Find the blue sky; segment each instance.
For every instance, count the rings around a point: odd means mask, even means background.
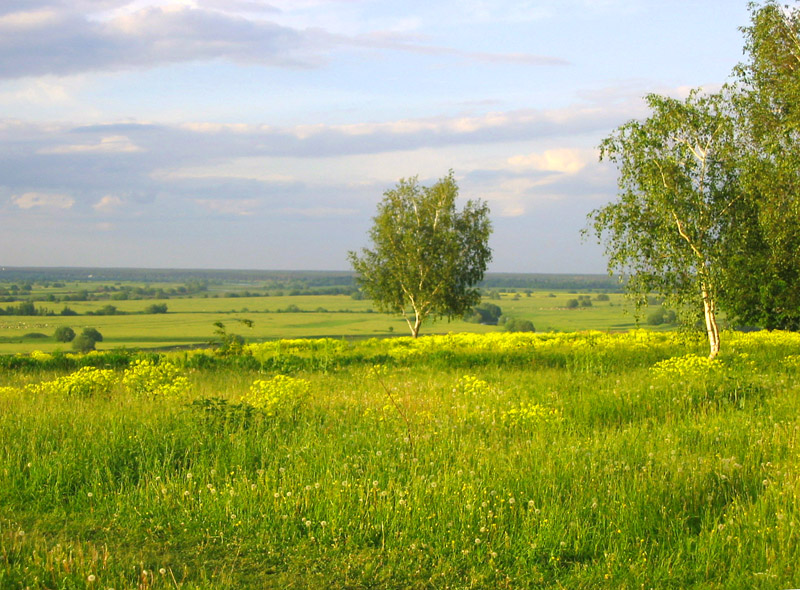
[[[597,161],[596,145],[620,123],[645,115],[642,97],[651,91],[680,97],[696,86],[717,90],[743,55],[740,30],[749,17],[745,0],[460,0],[391,2],[380,0],[4,0],[0,5],[0,264],[8,266],[90,266],[346,270],[346,252],[364,246],[377,202],[399,179],[416,175],[426,184],[454,170],[462,197],[486,199],[492,211],[494,260],[490,272],[605,272],[601,247],[580,237],[587,213],[615,197],[615,169]]]

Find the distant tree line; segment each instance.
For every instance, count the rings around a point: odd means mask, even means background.
[[[0,308],[0,315],[11,316],[76,316],[80,314],[66,305],[59,313],[44,307],[37,307],[33,301],[24,301],[15,305],[4,308]],[[85,312],[85,315],[90,316],[127,315],[132,313],[153,314],[160,314],[167,313],[167,303],[151,304],[140,312],[126,312],[118,310],[114,305],[107,305],[97,310],[90,310]]]

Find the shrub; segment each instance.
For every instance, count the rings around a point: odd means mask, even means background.
[[[145,314],[163,314],[167,313],[167,303],[162,303],[160,304],[152,304],[146,307],[144,311]]]
[[[464,316],[464,320],[471,323],[475,323],[491,325],[497,325],[498,321],[502,314],[501,308],[498,305],[484,302],[476,306]]]
[[[93,328],[85,328],[80,335],[73,340],[72,345],[73,349],[78,352],[85,353],[94,350],[97,342],[101,342],[103,338],[99,331]]]
[[[566,301],[565,307],[568,309],[576,309],[578,308],[580,304],[578,300],[576,299],[570,299]]]
[[[35,332],[31,333],[27,333],[23,335],[23,339],[45,339],[49,337],[46,334]]]
[[[54,333],[55,341],[65,343],[73,341],[76,335],[74,330],[68,326],[59,326]]]
[[[504,329],[509,332],[535,332],[535,328],[533,323],[529,320],[525,320],[519,319],[511,318],[506,321],[504,325]]]

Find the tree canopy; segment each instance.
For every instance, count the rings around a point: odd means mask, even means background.
[[[610,270],[626,278],[628,291],[641,303],[654,291],[685,311],[684,319],[694,322],[702,306],[712,359],[720,349],[716,307],[721,303],[730,319],[771,328],[800,329],[800,11],[769,0],[762,5],[751,4],[751,26],[744,28],[747,61],[736,68],[737,82],[707,95],[696,89],[684,100],[655,95],[646,97],[651,114],[646,120],[626,122],[601,144],[601,157],[618,165],[620,192],[616,201],[590,214],[590,228],[606,245]]]
[[[735,69],[737,84],[732,100],[735,110],[742,192],[747,205],[740,207],[739,231],[729,232],[729,253],[724,289],[726,310],[739,321],[772,329],[800,329],[800,13],[796,4],[792,8],[769,0],[762,5],[751,4],[751,25],[744,28],[746,60]]]
[[[452,171],[429,187],[420,185],[417,178],[401,179],[395,187],[385,192],[369,233],[372,246],[358,252],[350,252],[348,257],[358,276],[358,283],[381,311],[403,315],[413,336],[417,337],[424,320],[429,317],[461,317],[480,300],[480,293],[474,286],[481,281],[492,254],[488,244],[491,229],[488,206],[480,201],[468,201],[460,212],[456,208],[458,188]]]

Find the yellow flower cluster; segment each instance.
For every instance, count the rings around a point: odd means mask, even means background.
[[[53,359],[52,355],[39,350],[35,350],[30,353],[29,357],[37,361],[44,362],[49,361]]]
[[[320,338],[318,339],[288,339],[248,344],[244,346],[245,353],[250,354],[258,358],[283,354],[293,354],[326,353],[335,354],[342,352],[348,345],[345,341],[328,338]]]
[[[650,370],[654,376],[674,381],[694,380],[723,375],[727,368],[720,360],[692,354],[666,359],[655,364]]]
[[[174,365],[168,362],[154,363],[150,360],[138,359],[129,368],[124,371],[122,378],[122,384],[133,394],[144,396],[178,396],[187,393],[189,386],[188,378],[180,374],[180,370]]]
[[[459,378],[454,390],[454,392],[461,395],[481,397],[490,394],[492,390],[491,386],[487,382],[472,375],[464,375]]]
[[[117,379],[114,371],[106,369],[98,369],[94,367],[82,367],[77,371],[54,380],[27,386],[26,389],[36,394],[77,396],[88,397],[96,395],[109,395]]]
[[[292,410],[309,391],[309,382],[303,379],[282,375],[277,375],[267,380],[256,380],[251,386],[250,391],[245,395],[244,401],[255,407],[264,411],[267,415],[272,416],[283,410]]]
[[[552,424],[561,422],[563,419],[559,410],[553,408],[549,408],[535,403],[529,404],[523,404],[500,413],[500,422],[511,427],[529,427],[548,423]]]

